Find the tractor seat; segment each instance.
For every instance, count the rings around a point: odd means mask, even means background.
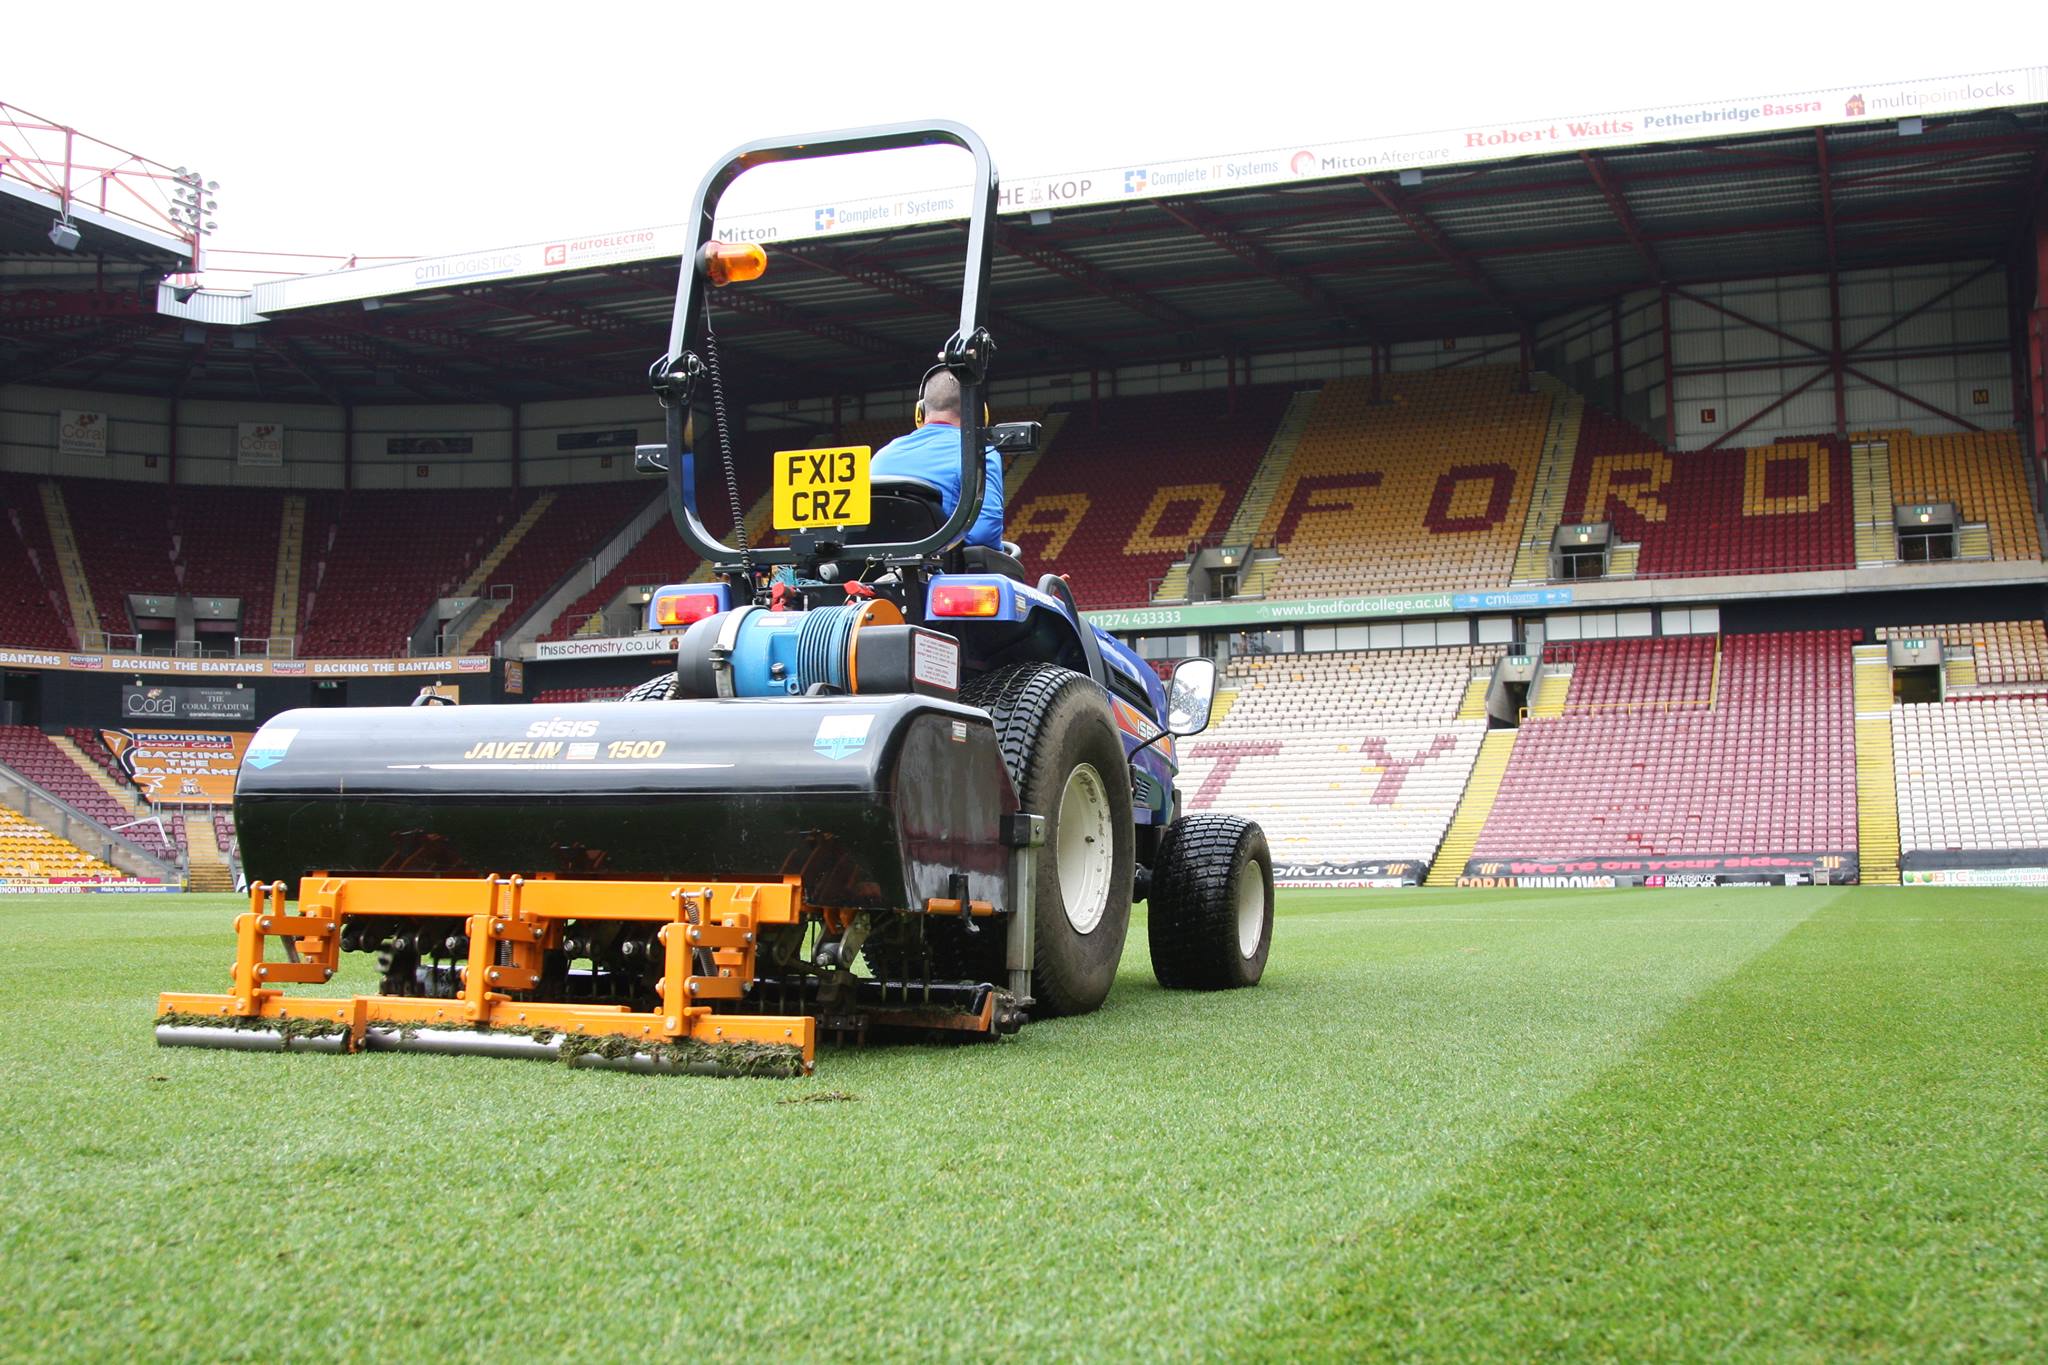
[[[862,537],[868,541],[911,542],[928,535],[944,524],[943,494],[936,485],[910,476],[882,475],[871,478],[871,520]],[[959,546],[947,556],[949,572],[1000,574],[1022,583],[1031,581],[1007,542],[1002,550],[976,545]]]

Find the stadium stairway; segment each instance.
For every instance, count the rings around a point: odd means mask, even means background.
[[[1889,565],[1896,557],[1896,547],[1889,447],[1884,441],[1857,441],[1851,446],[1851,468],[1854,496],[1856,564],[1860,567]]]
[[[1483,738],[1468,784],[1424,882],[1428,886],[1455,886],[1464,870],[1497,798],[1519,731],[1504,728],[1491,730]]]
[[[1512,583],[1549,582],[1551,541],[1562,519],[1574,470],[1579,437],[1585,405],[1583,398],[1548,375],[1532,375],[1535,385],[1553,396],[1551,415],[1512,574]]]
[[[1565,712],[1571,685],[1573,665],[1564,663],[1549,663],[1543,670],[1538,681],[1535,694],[1528,707],[1528,715],[1533,718],[1551,718],[1562,716]]]
[[[748,511],[745,521],[750,546],[760,544],[770,534],[772,514],[772,491],[762,494]],[[703,583],[711,581],[714,569],[710,562],[700,560],[684,581],[692,583]],[[576,632],[580,635],[602,634],[602,621],[594,617]]]
[[[1476,672],[1470,681],[1456,717],[1460,720],[1479,720],[1487,718],[1486,698],[1491,686],[1492,672]]]
[[[1899,885],[1900,830],[1892,728],[1893,682],[1885,645],[1858,645],[1853,650],[1858,841],[1861,882],[1867,885]]]
[[[1042,427],[1038,451],[1020,456],[1005,468],[1005,503],[1007,507],[1014,500],[1032,472],[1048,450],[1071,414],[1066,409],[1046,413],[1041,419]]]
[[[1320,394],[1320,390],[1303,390],[1292,395],[1254,475],[1223,536],[1223,544],[1252,544],[1291,464],[1300,439],[1307,426]]]
[[[306,520],[306,501],[302,495],[292,494],[282,498],[272,606],[270,617],[270,633],[273,639],[294,638],[297,633]]]
[[[506,530],[495,545],[489,549],[453,595],[459,597],[481,597],[490,581],[490,576],[555,503],[558,494],[543,491]],[[510,597],[486,601],[465,626],[457,640],[453,653],[460,655],[470,654],[512,604]]]
[[[49,742],[73,760],[99,788],[108,794],[133,816],[140,818],[149,814],[148,806],[135,789],[119,781],[100,763],[96,761],[71,736],[60,734],[48,735]]]
[[[103,638],[104,630],[84,567],[76,536],[59,485],[53,480],[42,480],[39,489],[57,566],[62,579],[76,635],[82,649],[93,638]]]
[[[202,819],[184,819],[188,857],[187,890],[194,892],[231,892],[235,889],[233,872],[218,842],[214,821],[210,817]]]
[[[1613,543],[1610,548],[1606,578],[1612,579],[1636,577],[1640,558],[1640,545],[1636,543]]]

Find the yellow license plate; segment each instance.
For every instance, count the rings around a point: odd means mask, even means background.
[[[773,528],[786,531],[866,526],[871,518],[871,492],[869,478],[870,446],[778,451],[773,458]]]

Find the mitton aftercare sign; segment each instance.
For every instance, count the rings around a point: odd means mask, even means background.
[[[103,458],[108,455],[108,441],[109,421],[106,413],[97,411],[61,410],[59,414],[57,444],[58,454]]]
[[[123,686],[121,713],[123,720],[159,723],[190,720],[252,720],[256,719],[255,694],[247,689],[167,686]]]
[[[236,463],[246,466],[281,466],[284,461],[285,429],[281,423],[239,423],[236,429]]]

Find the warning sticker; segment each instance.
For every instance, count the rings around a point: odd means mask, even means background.
[[[958,692],[960,672],[960,645],[954,638],[920,630],[913,639],[912,677],[916,681],[951,692]]]

